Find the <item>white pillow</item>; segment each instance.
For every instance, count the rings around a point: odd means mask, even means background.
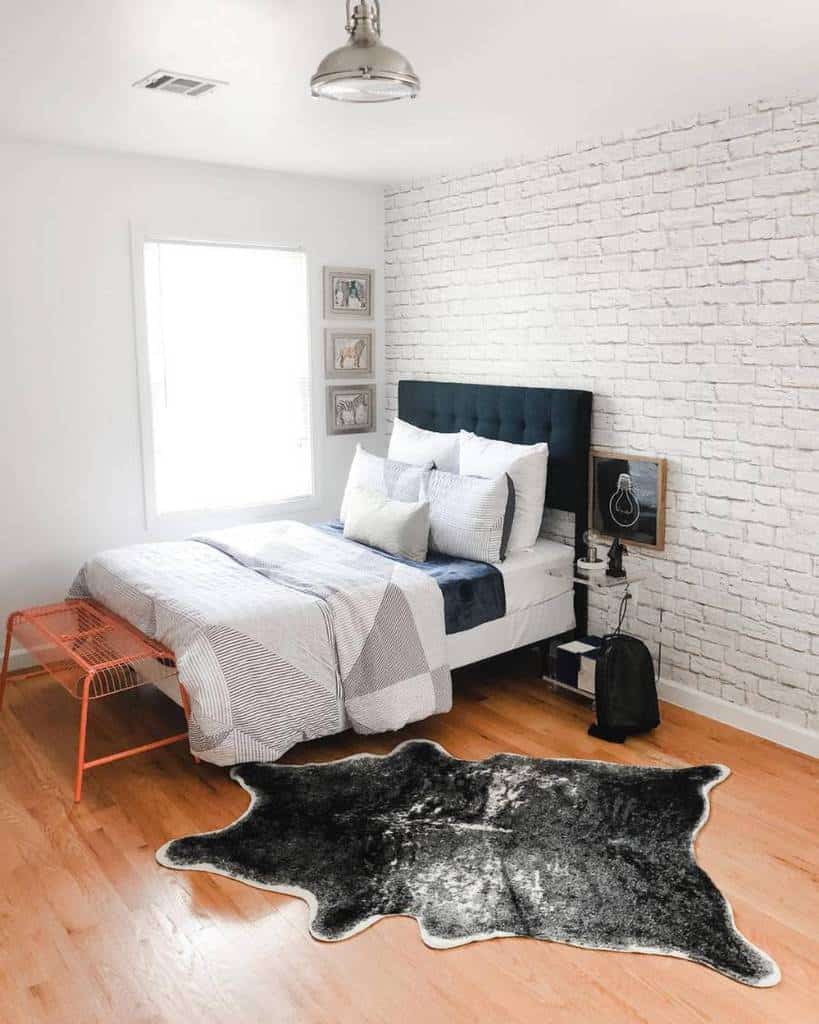
[[[508,549],[509,553],[530,548],[534,545],[539,535],[544,509],[548,461],[548,443],[525,445],[484,438],[462,429],[460,433],[460,474],[494,478],[503,473],[509,473],[515,488],[515,512]]]
[[[437,469],[456,474],[459,472],[459,433],[439,433],[423,429],[396,418],[389,444],[388,459],[416,465],[425,465],[432,462]]]
[[[421,481],[424,476],[431,468],[431,461],[422,466],[400,463],[371,454],[358,443],[349,473],[339,516],[341,522],[345,521],[348,496],[352,488],[363,488],[400,501],[418,501]]]
[[[462,476],[434,470],[426,474],[421,486],[420,500],[428,499],[430,504],[430,548],[449,555],[491,563],[504,560],[515,508],[514,485],[506,473],[492,481],[475,476]]]
[[[430,518],[430,507],[428,502],[408,502],[392,500],[377,492],[355,487],[351,489],[347,497],[344,537],[403,558],[420,562],[426,561],[428,546]]]

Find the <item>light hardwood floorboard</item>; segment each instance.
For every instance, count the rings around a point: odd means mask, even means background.
[[[96,769],[87,775],[83,803],[74,806],[70,789],[78,706],[57,686],[42,678],[11,684],[0,723],[0,1020],[5,1024],[56,1022],[290,1024],[405,1021],[446,1022],[618,1022],[800,1024],[819,1020],[819,762],[681,709],[665,704],[661,729],[617,747],[586,736],[589,707],[552,691],[537,679],[532,656],[524,652],[456,673],[455,710],[397,733],[373,738],[344,735],[302,745],[286,759],[292,762],[330,759],[360,751],[386,752],[403,739],[423,736],[436,740],[458,757],[479,758],[501,751],[669,766],[721,762],[734,774],[711,792],[712,816],[697,840],[698,860],[730,900],[741,932],[776,958],[784,976],[777,988],[755,991],[699,966],[666,957],[591,951],[529,939],[500,939],[445,951],[427,949],[411,919],[386,919],[348,942],[317,943],[308,936],[306,906],[297,899],[266,893],[218,876],[162,870],[154,861],[154,850],[170,837],[222,827],[245,809],[247,797],[222,769],[193,764],[183,744]],[[180,711],[158,693],[147,687],[92,706],[90,758],[125,743],[137,743],[178,727]]]

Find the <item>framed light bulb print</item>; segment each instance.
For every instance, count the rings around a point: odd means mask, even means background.
[[[590,487],[589,527],[597,535],[610,538],[617,537],[629,544],[661,551],[664,545],[667,461],[663,458],[632,455],[592,450],[590,454]]]

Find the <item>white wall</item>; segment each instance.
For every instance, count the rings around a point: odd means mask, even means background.
[[[663,669],[673,699],[815,752],[819,715],[819,101],[723,110],[654,128],[631,137],[586,142],[528,162],[509,160],[386,190],[386,344],[389,416],[395,409],[397,380],[402,377],[590,388],[595,393],[592,440],[596,447],[669,457],[666,551],[644,562],[656,575],[633,628],[657,649],[659,609],[665,610]]]
[[[336,513],[356,439],[376,450],[379,434],[326,438],[321,323],[321,265],[373,267],[376,271],[376,331],[382,337],[383,196],[375,187],[202,164],[123,156],[28,144],[2,144],[0,152],[0,615],[23,606],[60,600],[80,563],[98,549],[150,539],[144,517],[136,370],[130,222],[152,230],[188,233],[193,237],[260,240],[304,247],[310,260],[314,383],[314,428],[318,436],[320,503],[306,518],[330,518]],[[275,461],[275,441],[271,438],[270,456]]]

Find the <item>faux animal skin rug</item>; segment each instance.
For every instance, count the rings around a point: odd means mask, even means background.
[[[672,770],[577,760],[544,760],[504,753],[476,762],[455,759],[437,744],[422,740],[403,743],[387,756],[359,755],[331,763],[296,766],[246,763],[231,772],[252,797],[250,807],[235,823],[218,831],[171,841],[157,852],[158,862],[167,867],[215,872],[266,889],[301,897],[309,904],[311,935],[320,940],[346,939],[388,915],[410,915],[418,920],[424,942],[438,949],[501,936],[528,936],[591,948],[671,955],[702,963],[738,981],[755,986],[773,986],[781,977],[776,963],[737,932],[729,904],[694,859],[694,838],[708,817],[708,791],[730,773],[719,764]]]

